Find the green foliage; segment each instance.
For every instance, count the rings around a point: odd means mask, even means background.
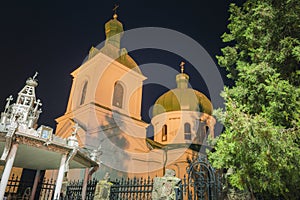
[[[235,81],[235,85],[230,88],[226,86],[222,94],[225,100],[226,110],[215,110],[216,118],[225,126],[225,131],[217,140],[216,151],[208,155],[215,168],[233,169],[233,173],[229,177],[229,183],[236,188],[249,190],[253,193],[261,193],[267,196],[281,196],[287,199],[296,199],[300,197],[300,151],[299,147],[300,107],[299,91],[300,71],[300,0],[248,0],[240,7],[232,3],[229,9],[230,15],[229,32],[222,35],[223,42],[228,44],[222,51],[222,55],[217,56],[219,65],[227,69],[229,77]]]
[[[218,119],[225,125],[226,129],[224,133],[218,138],[214,153],[209,154],[209,157],[212,162],[214,167],[219,168],[233,169],[234,173],[228,177],[231,185],[241,190],[250,190],[254,192],[268,193],[274,195],[285,195],[290,198],[287,193],[294,195],[294,191],[300,190],[300,155],[299,146],[294,143],[299,139],[299,134],[295,128],[285,129],[281,126],[276,126],[266,117],[259,115],[251,115],[244,112],[244,107],[235,102],[227,96],[226,101],[227,103],[226,112],[218,109],[215,113]],[[293,188],[297,190],[293,191]]]

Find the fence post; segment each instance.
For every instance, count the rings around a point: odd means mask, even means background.
[[[86,167],[85,172],[82,188],[82,200],[85,200],[86,196],[87,183],[89,178],[89,168],[87,168]]]

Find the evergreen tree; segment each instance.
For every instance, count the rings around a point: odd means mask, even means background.
[[[214,152],[209,154],[209,158],[216,168],[232,169],[233,173],[228,178],[230,185],[241,190],[249,190],[253,196],[258,193],[268,197],[280,196],[286,199],[300,199],[300,150],[299,146],[300,106],[299,96],[300,70],[300,0],[247,0],[241,7],[231,3],[229,10],[230,14],[228,32],[221,36],[227,46],[222,49],[222,55],[217,57],[220,66],[227,67],[228,77],[233,79],[235,83],[233,87],[225,87],[222,95],[225,100],[226,110],[216,110],[215,114],[218,120],[224,124],[225,130],[217,140]]]

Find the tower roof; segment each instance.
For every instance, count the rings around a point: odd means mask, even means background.
[[[105,23],[105,31],[106,37],[111,37],[117,34],[122,34],[124,30],[123,31],[123,26],[121,22],[117,20],[117,14],[114,14],[112,19]]]
[[[116,9],[117,7],[114,8],[115,14],[113,15],[113,19],[111,19],[107,22],[105,24],[105,30],[106,38],[105,45],[100,49],[98,49],[94,47],[91,48],[89,55],[89,59],[90,59],[94,56],[100,52],[112,58],[118,62],[138,73],[142,75],[142,73],[138,65],[131,56],[130,56],[125,48],[120,49],[121,39],[124,33],[123,26],[121,22],[117,19]]]

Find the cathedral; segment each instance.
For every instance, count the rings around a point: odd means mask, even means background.
[[[211,101],[202,93],[189,87],[189,75],[184,72],[184,61],[180,65],[180,70],[174,80],[177,84],[176,88],[170,90],[160,96],[153,106],[151,123],[154,137],[150,139],[145,136],[149,125],[141,118],[143,87],[143,83],[147,78],[143,74],[139,66],[129,54],[125,48],[121,48],[121,40],[124,32],[122,23],[118,19],[118,15],[114,14],[112,19],[105,23],[106,40],[102,48],[91,47],[89,54],[84,63],[71,73],[73,80],[65,113],[56,119],[57,124],[55,135],[66,139],[71,136],[74,124],[78,124],[79,128],[76,136],[80,147],[84,148],[93,153],[101,165],[92,176],[101,179],[107,171],[111,177],[121,177],[162,176],[167,168],[175,170],[176,176],[182,178],[185,173],[189,162],[200,150],[205,140],[209,137],[214,137],[214,127],[216,122],[212,114],[213,107]],[[69,170],[68,176],[69,180],[83,179],[84,175],[84,170]],[[47,177],[56,172],[47,172]]]

